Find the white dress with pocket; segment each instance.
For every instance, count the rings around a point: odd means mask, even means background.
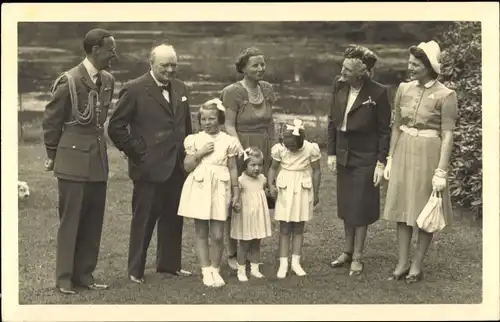
[[[266,177],[262,174],[255,178],[249,176],[244,172],[239,178],[239,182],[242,208],[240,212],[233,212],[231,220],[231,229],[230,234],[231,238],[239,240],[244,240],[263,239],[272,235],[272,229],[270,215],[264,188],[267,181]]]
[[[314,196],[311,163],[321,159],[321,153],[318,144],[304,140],[303,146],[300,150],[293,152],[280,143],[273,146],[271,150],[271,154],[273,159],[280,162],[280,168],[279,173],[276,179],[276,186],[278,193],[275,208],[275,219],[279,221],[290,222],[303,222],[311,220],[313,215],[313,202]]]
[[[231,188],[230,175],[228,165],[228,157],[236,156],[241,152],[241,147],[237,139],[222,131],[215,135],[211,135],[204,132],[200,132],[196,134],[192,134],[186,137],[184,144],[187,155],[191,155],[200,149],[209,142],[214,142],[214,151],[203,158],[198,165],[188,176],[183,186],[179,205],[178,214],[184,217],[205,220],[214,220],[225,221],[228,216],[228,211],[231,199]]]

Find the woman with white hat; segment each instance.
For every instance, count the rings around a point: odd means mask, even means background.
[[[441,192],[444,217],[448,227],[453,215],[449,192],[446,179],[453,143],[453,131],[457,117],[457,97],[456,92],[448,88],[437,80],[440,70],[439,58],[440,54],[439,45],[434,41],[420,43],[409,48],[410,55],[408,65],[410,81],[401,83],[396,94],[394,106],[394,116],[388,160],[383,176],[389,180],[385,208],[381,219],[397,222],[398,262],[389,280],[406,280],[409,284],[423,279],[422,263],[434,235],[417,228],[416,221],[418,216],[425,206],[433,191]],[[418,238],[414,258],[409,261],[409,251],[414,227],[418,229]]]

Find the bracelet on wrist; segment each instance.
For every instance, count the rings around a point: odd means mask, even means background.
[[[444,178],[446,178],[447,174],[447,172],[443,170],[438,168],[438,169],[435,170],[434,173],[437,177],[438,176]]]

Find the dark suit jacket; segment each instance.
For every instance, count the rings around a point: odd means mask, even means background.
[[[349,92],[349,85],[339,82],[337,78],[333,84],[333,97],[328,120],[328,155],[336,155],[338,164],[345,166],[364,166],[375,165],[377,161],[385,164],[388,153],[390,140],[390,132],[391,108],[389,92],[388,88],[383,85],[372,80],[367,80],[364,84],[348,115],[346,133],[340,132],[340,128],[344,118]],[[370,98],[376,105],[366,103]]]
[[[115,83],[114,76],[103,70],[101,78],[102,84],[98,98],[100,105],[94,104],[94,116],[88,124],[82,124],[75,122],[70,95],[69,85],[66,76],[62,75],[55,81],[52,98],[45,108],[43,121],[44,141],[46,146],[48,158],[54,160],[54,176],[63,179],[77,181],[89,181],[100,182],[107,181],[109,172],[106,141],[104,137],[103,125],[107,119],[108,109],[111,102]],[[75,102],[81,112],[89,105],[89,94],[91,90],[97,91],[97,87],[91,79],[83,63],[82,63],[68,71],[75,82],[76,96]]]
[[[108,135],[117,148],[125,153],[129,158],[129,177],[135,181],[160,182],[165,181],[170,177],[177,161],[183,162],[185,155],[183,143],[186,136],[192,133],[189,103],[189,94],[186,85],[177,79],[171,80],[171,103],[167,102],[163,96],[161,91],[149,72],[131,81],[120,91],[115,110],[110,118],[108,129]]]

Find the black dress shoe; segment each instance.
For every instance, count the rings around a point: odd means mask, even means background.
[[[84,287],[88,289],[89,290],[104,290],[109,289],[109,286],[105,284],[92,283],[94,284],[85,285],[81,285]]]
[[[169,270],[157,269],[157,272],[160,273],[164,273],[173,275],[178,276],[192,276],[192,273],[189,271],[182,269],[175,271]]]
[[[74,290],[75,289],[70,288],[59,287],[58,290],[61,293],[67,295],[74,295],[78,293]]]
[[[138,278],[132,275],[130,275],[129,278],[131,281],[137,284],[144,284],[145,282],[144,278]]]

